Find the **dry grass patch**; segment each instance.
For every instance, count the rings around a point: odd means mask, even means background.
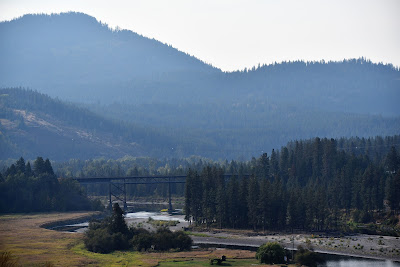
[[[42,228],[41,225],[61,221],[75,219],[93,214],[88,212],[76,212],[74,213],[19,214],[15,215],[4,215],[0,216],[0,252],[10,252],[13,260],[17,260],[18,265],[27,266],[69,266],[140,266],[144,267],[163,266],[209,266],[209,260],[212,258],[220,258],[223,254],[228,258],[230,266],[249,266],[257,263],[255,259],[255,252],[243,250],[213,249],[202,249],[185,252],[168,252],[162,253],[158,252],[144,253],[129,251],[118,251],[108,254],[100,254],[87,251],[85,248],[82,239],[84,234],[59,232]],[[257,265],[260,266],[269,266],[267,265]]]
[[[9,252],[18,259],[18,263],[22,265],[42,264],[48,262],[58,266],[86,266],[96,264],[93,260],[88,259],[77,254],[70,250],[71,247],[82,239],[82,235],[69,233],[59,232],[42,228],[40,226],[46,223],[50,223],[58,221],[75,219],[93,214],[88,212],[76,212],[72,213],[60,213],[4,215],[0,216],[0,251],[5,251]]]

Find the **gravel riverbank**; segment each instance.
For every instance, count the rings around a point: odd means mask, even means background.
[[[297,248],[297,246],[309,247],[321,253],[377,259],[390,260],[400,262],[400,239],[397,237],[366,235],[360,235],[337,237],[326,237],[315,235],[302,234],[290,235],[284,234],[262,235],[247,236],[243,234],[236,234],[224,232],[214,233],[216,232],[201,232],[192,237],[195,244],[202,244],[243,247],[256,248],[267,242],[277,242],[289,249]]]

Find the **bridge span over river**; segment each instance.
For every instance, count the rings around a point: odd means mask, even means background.
[[[148,176],[137,176],[115,177],[94,177],[72,178],[81,184],[108,184],[109,192],[109,208],[112,209],[113,202],[118,201],[123,202],[124,210],[128,209],[127,208],[126,195],[126,185],[135,184],[168,184],[169,207],[169,211],[173,210],[172,206],[171,197],[171,184],[185,184],[187,175],[152,175]],[[223,174],[224,178],[229,178],[233,176],[233,174]],[[242,174],[241,177],[245,176],[248,177],[248,174]]]

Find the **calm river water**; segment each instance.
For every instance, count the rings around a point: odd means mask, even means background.
[[[365,259],[338,259],[336,260],[330,260],[325,263],[321,265],[317,265],[320,267],[400,267],[400,263],[393,262],[388,260],[386,261],[371,260]]]

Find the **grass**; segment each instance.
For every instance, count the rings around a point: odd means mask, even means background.
[[[200,237],[212,237],[209,235],[205,234],[196,232],[186,231],[184,232],[188,234],[188,235]]]
[[[184,252],[142,253],[131,251],[118,251],[108,254],[100,254],[87,251],[82,242],[73,247],[72,249],[75,253],[93,260],[100,266],[141,266],[145,267],[156,266],[164,267],[183,266],[210,266],[210,259],[215,258],[219,258],[223,255],[227,255],[228,259],[222,266],[244,266],[259,265],[259,262],[254,257],[254,252],[234,250],[203,250]]]
[[[180,223],[178,220],[155,220],[150,217],[149,218],[147,222],[148,223],[155,227],[162,227],[175,226]]]
[[[196,232],[186,231],[184,232],[188,234],[188,235],[200,237],[211,237],[221,239],[229,239],[228,237],[220,236],[212,236],[207,234]]]
[[[138,266],[149,267],[158,265],[158,260],[150,257],[146,257],[146,254],[142,254],[138,252],[126,251],[116,251],[112,253],[106,254],[94,253],[87,250],[84,246],[83,241],[71,248],[71,250],[77,254],[84,257],[92,260],[99,266]]]
[[[53,264],[57,266],[92,266],[96,263],[76,254],[70,250],[72,244],[79,242],[82,238],[82,234],[75,234],[58,232],[42,228],[40,226],[47,223],[63,220],[75,219],[91,214],[89,213],[52,213],[42,214],[24,214],[4,215],[0,216],[0,252],[10,252],[17,260],[19,264],[23,266],[30,265],[36,265]]]
[[[226,255],[228,260],[226,266],[248,266],[252,264],[257,264],[254,252],[239,250],[197,250],[186,252],[146,253],[142,253],[131,251],[118,251],[108,254],[103,254],[93,253],[86,250],[83,243],[83,234],[59,232],[42,228],[41,225],[63,220],[70,220],[89,215],[91,213],[77,213],[50,213],[26,214],[0,215],[0,252],[4,259],[10,262],[16,261],[19,266],[141,266],[145,267],[158,266],[209,266],[209,259],[214,258],[219,258],[223,255]]]

